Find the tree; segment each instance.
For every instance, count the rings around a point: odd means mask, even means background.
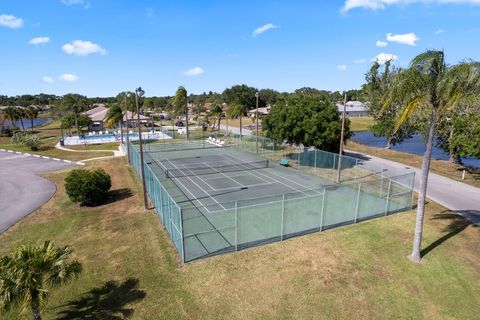
[[[78,119],[79,114],[86,109],[87,105],[87,98],[84,96],[77,94],[67,94],[63,96],[62,103],[63,107],[74,115],[75,122],[75,126],[77,131],[77,135],[81,134],[80,133]]]
[[[72,202],[78,203],[82,206],[94,206],[100,204],[107,197],[109,189],[111,188],[111,178],[109,174],[102,169],[91,170],[81,169],[76,169],[69,172],[65,178],[65,186],[66,192]]]
[[[183,86],[179,86],[173,99],[172,104],[172,111],[174,112],[175,116],[179,116],[181,114],[185,114],[186,118],[186,129],[187,141],[189,138],[189,127],[188,110],[187,91]]]
[[[235,118],[239,118],[240,120],[240,137],[242,137],[242,130],[243,128],[242,119],[245,113],[245,107],[240,102],[234,101],[230,103],[229,108],[227,113],[227,117],[231,119]]]
[[[264,101],[265,106],[266,105],[270,105],[271,106],[275,104],[280,94],[279,92],[272,89],[261,89],[259,92],[259,106],[260,104],[260,100]]]
[[[256,99],[255,95],[258,91],[258,89],[243,84],[241,85],[236,85],[232,87],[227,89],[222,93],[223,99],[226,103],[231,104],[232,102],[236,102],[240,104],[247,110],[256,108]],[[265,107],[265,102],[262,98],[259,102],[259,107]]]
[[[123,111],[119,104],[118,103],[114,103],[108,109],[106,118],[107,122],[112,124],[116,124],[120,123],[121,128],[122,127],[123,117]]]
[[[322,100],[318,95],[291,94],[278,100],[276,104],[262,122],[263,129],[268,137],[278,141],[286,141],[291,144],[302,144],[307,147],[314,146],[317,148],[333,152],[338,152],[340,143],[341,127],[340,114],[336,106],[333,102]],[[346,141],[351,135],[349,128],[349,122],[346,118],[344,140]]]
[[[390,102],[388,106],[385,106],[385,98],[387,93],[391,88],[395,78],[401,70],[392,65],[390,60],[386,62],[382,67],[376,60],[366,75],[366,83],[363,87],[369,108],[369,114],[373,117],[375,122],[369,128],[376,137],[386,137],[386,148],[389,149],[394,145],[400,143],[406,139],[411,137],[416,131],[417,127],[412,124],[417,121],[407,121],[402,127],[395,131],[395,122],[402,106],[396,101]]]
[[[386,108],[394,101],[398,101],[402,107],[394,129],[399,128],[414,115],[416,111],[429,113],[428,128],[426,140],[426,149],[423,156],[420,180],[420,185],[416,217],[416,223],[411,260],[415,262],[421,262],[421,246],[423,227],[427,185],[432,151],[437,122],[450,110],[455,108],[460,104],[476,98],[480,90],[480,64],[472,62],[462,62],[449,68],[445,62],[444,51],[429,50],[415,57],[411,62],[409,68],[399,73],[389,91],[384,104]]]
[[[68,261],[72,251],[68,246],[61,248],[56,247],[53,242],[47,241],[41,246],[21,246],[15,251],[7,255],[0,258],[0,309],[7,311],[16,306],[20,306],[22,313],[31,308],[34,320],[41,320],[40,309],[45,304],[50,292],[48,288],[60,286],[66,283],[81,272],[82,268],[81,264],[77,261]]]
[[[18,118],[18,113],[15,107],[8,107],[4,109],[4,111],[5,117],[9,119],[10,120],[12,125],[12,129],[15,129],[16,127],[16,121]]]
[[[221,103],[217,102],[214,102],[211,106],[210,111],[210,115],[212,115],[218,123],[218,130],[220,130],[220,124],[223,113],[223,109]],[[214,127],[215,129],[215,120],[214,123],[212,127],[212,131]]]
[[[38,118],[39,111],[36,107],[32,106],[28,106],[26,110],[26,116],[30,119],[31,123],[31,130],[33,133],[33,121]]]

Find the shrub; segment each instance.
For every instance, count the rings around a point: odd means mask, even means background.
[[[102,169],[93,170],[79,169],[74,169],[65,177],[65,186],[66,192],[72,202],[77,203],[83,206],[94,206],[99,204],[106,198],[108,190],[111,188],[111,179],[108,173],[107,173]]]
[[[13,131],[11,129],[7,128],[0,130],[0,137],[12,137],[13,135]]]
[[[24,137],[23,144],[27,147],[28,147],[33,151],[37,151],[39,146],[40,146],[40,138],[36,135],[27,135]]]
[[[10,140],[12,144],[18,144],[23,145],[30,148],[33,151],[37,151],[40,144],[41,139],[36,135],[27,134],[23,132],[15,132]]]

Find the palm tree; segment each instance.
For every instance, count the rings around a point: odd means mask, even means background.
[[[120,129],[122,142],[123,144],[123,111],[119,104],[117,103],[113,103],[109,108],[107,112],[106,120],[110,123],[110,122],[115,124],[120,123]]]
[[[8,311],[12,307],[17,306],[21,306],[21,313],[26,311],[30,306],[34,320],[41,320],[40,308],[44,305],[49,294],[49,287],[54,287],[64,284],[80,273],[82,268],[78,261],[67,261],[72,251],[68,246],[61,248],[54,246],[53,242],[47,241],[39,247],[29,246],[21,246],[14,252],[0,258],[0,310]]]
[[[73,113],[75,121],[76,131],[77,129],[77,135],[81,134],[80,133],[78,121],[78,115],[86,108],[87,104],[87,98],[78,94],[67,94],[63,97],[62,102],[62,106],[69,111]]]
[[[480,64],[475,62],[462,62],[453,66],[446,66],[444,52],[429,50],[415,57],[411,62],[409,68],[399,73],[387,95],[384,106],[388,106],[395,102],[399,103],[403,107],[397,120],[395,130],[399,129],[413,115],[415,110],[422,109],[429,113],[428,128],[426,143],[426,149],[423,157],[421,170],[419,195],[417,208],[415,232],[411,260],[415,262],[421,262],[421,246],[427,185],[431,156],[437,121],[446,115],[449,110],[456,108],[459,103],[466,102],[478,95],[480,84]]]
[[[16,122],[18,114],[15,107],[8,107],[4,109],[4,111],[5,117],[9,119],[10,120],[12,125],[12,129],[15,129],[16,127]]]
[[[31,123],[31,130],[33,133],[33,120],[38,118],[39,111],[36,107],[32,106],[30,106],[26,108],[25,112],[26,116],[30,119]]]
[[[238,102],[235,101],[230,104],[228,112],[228,117],[231,118],[238,117],[240,120],[240,139],[242,136],[242,117],[244,116],[245,112],[245,107],[241,104]]]
[[[210,110],[210,114],[214,117],[215,117],[218,122],[218,130],[220,130],[220,124],[223,111],[221,104],[217,102],[214,102],[211,107]],[[215,127],[215,122],[214,120],[214,124],[212,127],[212,131]]]

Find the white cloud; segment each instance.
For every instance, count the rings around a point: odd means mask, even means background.
[[[70,54],[74,54],[80,56],[84,56],[95,53],[101,53],[99,54],[104,55],[107,53],[105,49],[103,49],[100,45],[92,43],[93,42],[80,40],[76,40],[71,43],[66,44],[62,46],[62,49],[65,53]]]
[[[371,59],[372,62],[376,61],[381,64],[383,64],[388,61],[395,61],[399,57],[393,54],[385,53],[380,53],[375,57]]]
[[[469,4],[480,5],[480,0],[346,0],[341,10],[342,12],[346,12],[352,9],[358,8],[362,8],[374,10],[385,9],[386,6],[393,5],[406,5],[414,3],[447,4]]]
[[[196,76],[204,73],[205,72],[203,68],[197,66],[197,67],[192,68],[182,73],[185,75],[190,76]]]
[[[274,29],[280,27],[271,23],[269,23],[264,25],[260,27],[259,27],[253,31],[252,36],[255,37],[271,29]]]
[[[69,82],[73,82],[78,80],[79,78],[75,75],[66,73],[61,75],[60,75],[58,79],[61,81]]]
[[[53,78],[52,78],[49,76],[45,76],[42,78],[42,82],[47,83],[52,83],[54,82]]]
[[[50,40],[50,38],[48,37],[37,37],[32,39],[27,43],[35,45],[48,43]]]
[[[86,1],[82,0],[61,0],[62,3],[69,6],[72,5],[81,5],[86,4]]]
[[[376,46],[379,47],[385,47],[389,44],[388,43],[384,41],[379,40],[377,41],[376,42]]]
[[[23,19],[15,17],[14,15],[2,14],[0,16],[0,26],[2,26],[13,29],[19,28],[23,26],[25,24],[24,23]]]
[[[356,64],[361,64],[366,63],[366,59],[362,58],[363,59],[355,59],[354,62]]]
[[[393,35],[392,33],[388,33],[387,36],[387,41],[391,42],[395,42],[400,44],[404,44],[412,46],[415,46],[417,41],[421,39],[414,34],[416,33],[412,33]]]
[[[337,65],[337,69],[344,71],[347,69],[347,65],[343,64],[339,65]]]
[[[435,34],[441,34],[445,32],[445,30],[441,28],[440,28],[436,30]]]

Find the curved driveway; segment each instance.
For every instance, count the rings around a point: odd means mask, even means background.
[[[0,151],[0,234],[21,219],[35,210],[49,200],[56,190],[55,184],[35,174],[58,170],[75,166],[65,162]]]

